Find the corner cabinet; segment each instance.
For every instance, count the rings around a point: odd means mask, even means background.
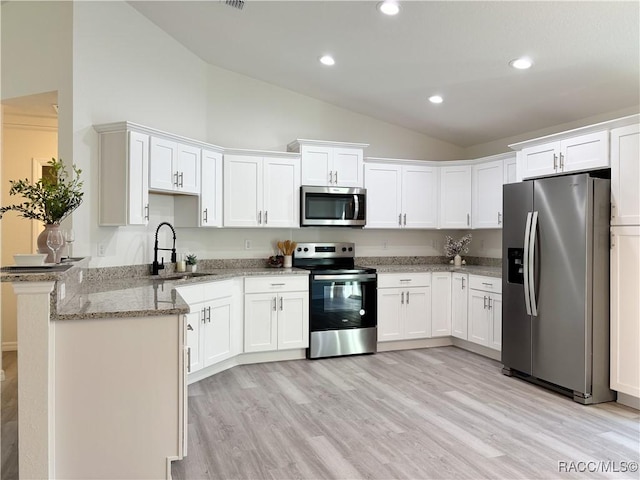
[[[478,164],[472,166],[472,226],[474,229],[485,228],[502,228],[502,192],[504,181],[504,170],[505,168],[503,160],[499,160]]]
[[[294,275],[290,276],[270,276],[245,278],[245,320],[244,353],[307,348],[309,344],[309,281],[307,275]]]
[[[225,227],[254,227],[295,228],[299,227],[300,163],[298,155],[269,152],[236,151],[232,153],[224,153],[224,218],[223,222]]]
[[[201,179],[200,192],[198,196],[181,195],[175,197],[174,202],[175,215],[174,220],[175,227],[223,227],[223,210],[222,206],[223,196],[223,186],[222,172],[223,156],[221,151],[202,149],[200,160],[200,175]]]
[[[519,154],[522,171],[521,179],[533,178],[609,167],[609,131],[601,131],[567,138],[556,141],[524,147]]]
[[[94,126],[99,135],[99,217],[98,221],[100,226],[146,225],[149,219],[149,135],[137,129],[137,125],[126,122]]]
[[[471,165],[440,166],[440,203],[439,228],[448,229],[467,229],[471,228],[471,201],[472,197],[471,192]]]
[[[299,139],[287,145],[288,152],[300,153],[302,166],[302,185],[325,186],[363,187],[363,151],[369,144],[330,142],[313,140]]]
[[[196,195],[200,193],[200,148],[180,143],[165,137],[152,136],[150,140],[149,169],[149,188],[156,191],[174,193],[192,194]]]
[[[431,273],[398,274],[394,273],[379,273],[378,278],[378,291],[377,295],[378,307],[378,342],[426,338],[431,337]]]
[[[364,169],[364,184],[367,191],[367,223],[366,228],[395,228],[424,229],[437,227],[437,218],[438,170],[437,166],[421,165],[414,163],[382,163],[366,162]]]

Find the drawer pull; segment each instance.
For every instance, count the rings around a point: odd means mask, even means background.
[[[284,283],[272,283],[269,285],[274,286],[283,286],[286,284]]]
[[[413,280],[411,279],[400,279],[401,282],[410,282]]]
[[[489,286],[489,287],[493,287],[493,283],[488,283],[482,282],[482,285]]]

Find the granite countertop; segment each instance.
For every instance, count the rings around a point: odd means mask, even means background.
[[[460,267],[456,267],[450,264],[424,264],[402,265],[388,265],[363,265],[376,269],[378,273],[412,273],[435,272],[454,272],[501,278],[502,274],[502,267],[471,265],[464,265]]]
[[[214,282],[241,277],[253,276],[294,275],[309,275],[308,270],[276,268],[231,268],[229,269],[210,269],[198,271],[196,276],[177,273],[166,275],[103,279],[99,281],[87,281],[80,286],[79,290],[72,298],[59,308],[55,316],[55,320],[76,320],[94,318],[112,318],[183,314],[189,312],[189,307],[174,288],[196,283]]]

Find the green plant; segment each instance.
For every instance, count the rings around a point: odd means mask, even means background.
[[[10,181],[11,187],[9,191],[9,195],[21,195],[25,198],[25,202],[3,207],[0,208],[0,220],[6,212],[12,210],[17,211],[22,217],[41,221],[45,224],[58,224],[81,204],[83,195],[82,189],[83,183],[80,179],[81,170],[74,165],[70,174],[61,160],[52,159],[47,165],[51,168],[51,175],[42,178],[32,185],[28,179],[14,181]]]
[[[186,257],[186,264],[189,265],[196,265],[198,261],[197,258],[198,257],[194,254],[188,254]]]

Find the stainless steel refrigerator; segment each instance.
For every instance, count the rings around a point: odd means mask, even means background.
[[[578,174],[527,181],[504,185],[503,200],[502,345],[503,373],[517,376],[571,395],[575,401],[586,404],[615,400],[615,393],[609,389],[609,248],[610,180]]]

